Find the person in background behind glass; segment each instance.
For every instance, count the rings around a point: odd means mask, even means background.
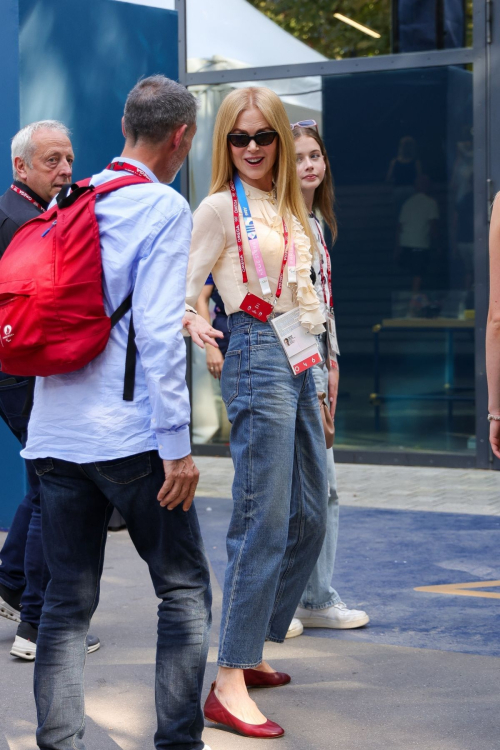
[[[212,324],[215,329],[220,331],[224,334],[224,339],[219,339],[219,349],[211,346],[205,347],[207,367],[208,370],[213,377],[220,380],[225,355],[228,347],[230,334],[228,328],[227,317],[222,299],[213,280],[212,274],[210,274],[206,281],[197,303],[196,308],[199,314],[203,316],[207,322]],[[211,321],[209,306],[210,299],[214,302],[214,309],[215,319]]]
[[[415,182],[422,172],[421,162],[417,157],[417,145],[415,139],[410,136],[405,136],[400,139],[397,156],[391,160],[386,178],[387,182],[391,183],[394,187],[395,206],[398,212],[403,202],[413,194]]]
[[[293,126],[297,161],[297,170],[303,195],[309,214],[310,225],[316,239],[316,245],[313,257],[313,278],[317,294],[325,314],[333,307],[330,265],[328,252],[317,213],[327,222],[334,242],[337,234],[337,225],[333,209],[334,195],[330,165],[325,148],[314,121],[306,121]],[[300,635],[304,627],[318,627],[338,629],[349,629],[364,626],[370,621],[365,611],[348,609],[337,592],[331,585],[334,570],[339,524],[339,508],[333,448],[326,451],[326,460],[328,480],[328,512],[326,537],[318,560],[308,582],[287,634],[287,638]],[[326,333],[320,337],[320,351],[324,360],[322,364],[315,366],[312,371],[318,393],[327,393],[332,419],[335,415],[339,377],[337,354],[327,350]]]
[[[419,293],[422,289],[423,281],[428,276],[431,259],[431,252],[438,253],[438,237],[439,207],[437,202],[430,194],[431,184],[429,178],[425,175],[420,175],[415,182],[415,193],[405,201],[400,211],[399,224],[398,245],[396,249],[396,254],[403,270],[411,276],[413,297],[410,304],[410,312],[416,312],[422,303]]]

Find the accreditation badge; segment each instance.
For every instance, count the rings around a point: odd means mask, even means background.
[[[327,312],[326,316],[327,320],[326,320],[328,340],[329,351],[338,355],[340,354],[337,337],[336,330],[335,318],[333,310]]]
[[[296,376],[308,369],[317,365],[323,361],[319,351],[316,337],[311,334],[301,325],[299,307],[280,315],[271,320],[271,324],[275,331],[288,360],[293,374]]]
[[[251,293],[247,293],[240,306],[240,309],[260,321],[266,322],[273,310],[273,305],[266,301]]]

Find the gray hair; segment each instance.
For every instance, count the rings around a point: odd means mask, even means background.
[[[197,100],[184,86],[161,75],[154,75],[139,81],[130,92],[126,101],[124,113],[124,125],[126,136],[132,140],[134,145],[139,139],[156,145],[168,138],[172,131],[185,124],[189,127],[195,124],[197,111]]]
[[[19,157],[23,159],[30,169],[32,166],[32,160],[36,147],[33,141],[33,135],[38,131],[43,129],[56,130],[61,132],[69,138],[70,136],[70,130],[62,123],[56,120],[42,120],[30,124],[21,129],[12,139],[11,150],[11,155],[13,174],[15,180],[18,176],[14,164],[15,158]]]

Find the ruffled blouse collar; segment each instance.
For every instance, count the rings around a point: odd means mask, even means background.
[[[244,188],[246,196],[254,200],[267,200],[271,202],[276,202],[276,192],[274,187],[272,191],[264,191],[249,185],[244,180],[240,178]]]

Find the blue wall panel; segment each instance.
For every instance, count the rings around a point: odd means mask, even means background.
[[[0,194],[4,192],[3,185],[11,178],[10,151],[10,139],[19,127],[19,46],[18,42],[19,26],[18,0],[2,0],[0,11],[0,68],[2,72],[0,76],[0,99],[2,106],[0,121]]]
[[[0,99],[2,106],[0,121],[0,195],[9,186],[12,178],[10,155],[10,140],[19,127],[19,23],[18,0],[2,0],[0,11],[0,71]],[[19,455],[19,444],[2,420],[0,420],[0,530],[8,527],[19,502],[23,496],[25,484],[23,463]]]
[[[71,130],[76,159],[74,176],[79,179],[101,170],[122,148],[121,118],[127,94],[140,77],[160,72],[175,80],[178,76],[177,41],[177,12],[108,0],[27,0],[20,0],[20,91],[21,126],[40,119],[51,118],[62,120]]]
[[[0,99],[3,111],[0,120],[0,195],[11,181],[10,140],[20,127],[40,119],[60,119],[71,129],[75,156],[74,178],[79,179],[99,171],[122,150],[121,118],[127,94],[140,77],[159,73],[178,79],[177,12],[105,0],[0,0]],[[0,419],[0,528],[8,527],[24,491],[24,471],[17,442]]]

